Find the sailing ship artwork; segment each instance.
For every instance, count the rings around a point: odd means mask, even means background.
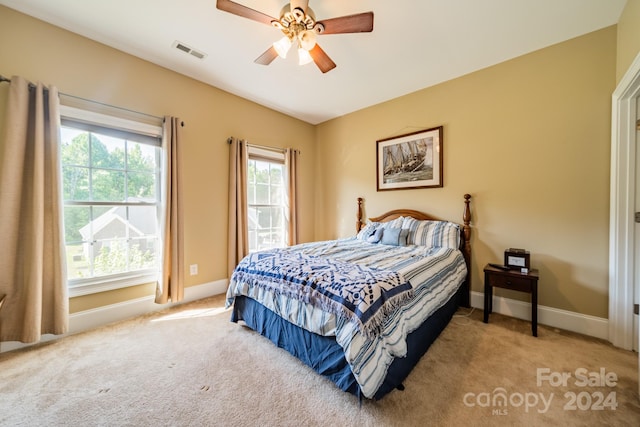
[[[408,141],[384,147],[383,156],[383,163],[384,167],[383,178],[384,183],[423,180],[429,180],[433,178],[433,137],[427,137]]]
[[[422,131],[377,141],[378,159],[377,169],[378,173],[378,191],[383,190],[432,187],[442,187],[442,126]]]

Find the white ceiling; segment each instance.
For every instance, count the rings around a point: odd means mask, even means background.
[[[372,33],[325,35],[318,37],[318,43],[338,66],[324,75],[314,64],[298,66],[295,51],[284,60],[278,58],[269,66],[256,65],[252,61],[283,35],[275,28],[218,10],[214,0],[0,0],[1,4],[74,32],[312,124],[316,124],[486,67],[574,37],[616,24],[627,0],[309,0],[318,20],[370,11],[374,11],[374,29]],[[287,0],[234,0],[276,18]],[[200,60],[173,47],[176,40],[208,55]]]

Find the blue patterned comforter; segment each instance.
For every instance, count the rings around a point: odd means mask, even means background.
[[[243,283],[250,293],[256,287],[319,307],[354,324],[355,328],[361,333],[372,336],[378,333],[388,314],[413,296],[413,289],[399,272],[368,267],[360,264],[344,262],[336,259],[307,254],[295,248],[284,248],[250,254],[242,260],[233,273],[231,281]]]
[[[231,277],[227,295],[227,307],[232,304],[235,296],[242,295],[252,298],[297,326],[324,336],[334,336],[341,347],[364,396],[373,397],[385,378],[387,369],[394,358],[406,356],[406,337],[449,300],[463,282],[466,275],[466,266],[461,252],[453,249],[413,246],[399,247],[367,243],[353,238],[330,241],[309,243],[287,248],[253,253],[244,259]]]

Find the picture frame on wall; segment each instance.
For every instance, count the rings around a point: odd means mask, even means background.
[[[377,183],[377,191],[425,188],[443,187],[443,125],[428,129],[376,141],[377,145],[377,163],[376,167]]]

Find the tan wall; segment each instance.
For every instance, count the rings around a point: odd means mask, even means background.
[[[504,248],[518,247],[530,250],[532,267],[540,269],[540,304],[600,317],[607,317],[608,297],[608,245],[609,179],[611,94],[615,85],[616,55],[616,30],[614,26],[538,51],[424,90],[318,125],[318,157],[316,203],[318,213],[316,218],[318,239],[343,237],[354,234],[356,199],[360,195],[366,199],[366,214],[373,216],[394,208],[412,208],[433,213],[442,218],[461,221],[464,193],[472,193],[473,243],[472,281],[474,291],[482,291],[482,267],[489,262],[502,262]],[[376,140],[429,128],[444,125],[444,188],[376,192]],[[521,298],[517,293],[502,293],[508,297]]]
[[[618,23],[617,44],[617,59],[616,74],[617,82],[619,82],[629,67],[640,51],[640,0],[627,0],[627,3],[622,13]]]
[[[315,127],[176,73],[14,11],[0,5],[0,75],[20,75],[32,81],[40,81],[57,86],[61,92],[158,116],[173,115],[180,117],[187,125],[183,128],[185,224],[185,265],[199,263],[199,275],[186,277],[186,286],[192,286],[226,278],[228,150],[226,139],[230,136],[245,138],[254,144],[282,147],[295,147],[302,151],[300,170],[300,232],[302,241],[314,240],[313,186],[315,149],[314,145]],[[71,312],[135,298],[150,291],[149,285],[125,290],[71,299]],[[5,104],[6,88],[0,91],[0,104]]]
[[[626,22],[636,23],[638,0],[629,0],[617,35],[619,42],[631,44],[630,54],[616,53],[616,27],[611,27],[314,127],[191,79],[0,6],[0,38],[12,41],[0,48],[0,75],[14,74],[56,85],[62,92],[160,116],[175,115],[184,120],[186,240],[185,265],[199,263],[199,276],[187,276],[187,287],[226,278],[227,136],[234,135],[260,145],[289,146],[301,149],[301,239],[305,241],[346,236],[354,233],[356,196],[365,197],[367,214],[375,215],[392,208],[405,207],[426,210],[444,218],[461,219],[463,193],[473,194],[473,290],[481,291],[481,269],[486,262],[500,261],[505,247],[524,247],[532,252],[532,265],[541,271],[540,304],[607,318],[610,98],[622,64],[631,62],[639,48]],[[375,140],[440,125],[444,125],[444,189],[434,189],[375,192]],[[139,297],[154,291],[150,285],[72,299],[72,312]],[[0,88],[0,111],[7,91]]]

